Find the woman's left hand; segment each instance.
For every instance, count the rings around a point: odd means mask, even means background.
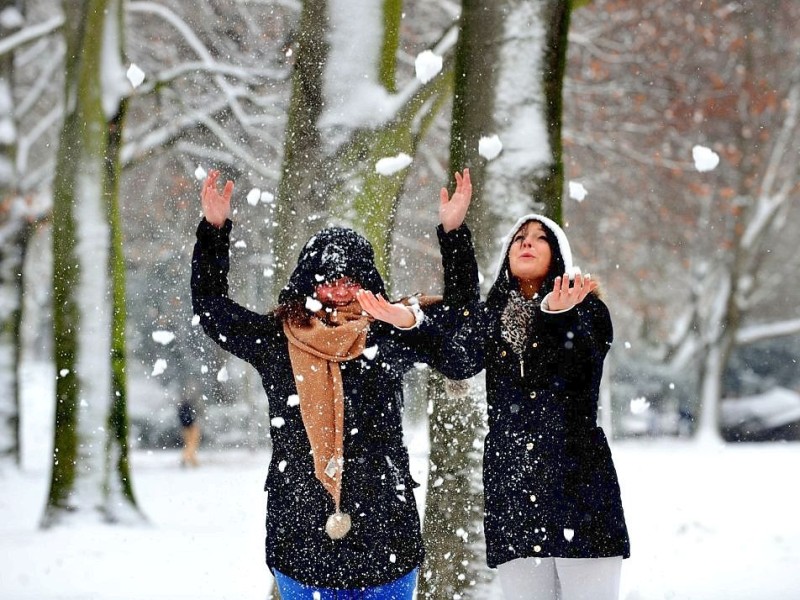
[[[410,328],[415,324],[416,320],[410,309],[400,305],[391,304],[384,298],[380,294],[376,295],[370,291],[362,289],[357,294],[357,298],[363,310],[375,319],[386,322],[400,328]]]
[[[571,308],[583,301],[588,295],[598,287],[597,282],[591,279],[590,275],[577,274],[571,286],[568,274],[562,276],[556,277],[553,291],[547,295],[547,306],[550,311],[559,311]]]

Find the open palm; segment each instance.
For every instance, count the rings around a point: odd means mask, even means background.
[[[204,183],[201,192],[201,203],[204,216],[209,223],[219,228],[223,226],[230,214],[230,203],[234,186],[233,181],[227,180],[222,193],[218,192],[217,183],[220,173],[218,170],[211,169]]]
[[[456,190],[450,198],[447,188],[441,188],[440,195],[439,218],[445,232],[451,231],[460,227],[463,222],[471,201],[472,187],[470,178],[469,169],[464,169],[463,174],[455,172],[456,184]]]

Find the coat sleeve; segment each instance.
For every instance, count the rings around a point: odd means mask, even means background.
[[[257,354],[261,356],[275,336],[275,319],[270,315],[262,315],[249,310],[228,298],[229,251],[232,222],[228,219],[222,228],[216,228],[203,218],[198,227],[192,262],[191,289],[194,314],[199,316],[201,325],[207,335],[221,347],[238,357],[252,363]]]
[[[478,334],[479,295],[478,272],[470,230],[463,225],[456,230],[445,233],[440,225],[437,231],[440,245],[444,275],[444,301],[424,308],[425,318],[418,327],[408,330],[391,329],[390,336],[405,348],[407,358],[412,362],[425,362],[451,379],[463,379],[476,375],[481,369],[479,346],[473,342]]]
[[[596,295],[592,294],[571,310],[561,313],[551,314],[540,312],[542,322],[547,332],[549,341],[555,345],[563,381],[570,381],[572,387],[590,387],[598,385],[603,363],[613,340],[613,328],[608,308]]]

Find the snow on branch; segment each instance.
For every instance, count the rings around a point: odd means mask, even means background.
[[[27,27],[15,33],[0,40],[0,57],[32,41],[50,34],[58,29],[64,24],[65,20],[63,15],[58,15],[38,24]]]
[[[800,334],[800,319],[789,320],[766,324],[755,325],[742,328],[737,332],[735,340],[737,344],[743,345],[774,338]]]

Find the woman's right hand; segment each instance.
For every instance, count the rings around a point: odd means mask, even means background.
[[[462,173],[455,172],[456,184],[456,190],[450,198],[447,188],[442,188],[440,192],[440,202],[439,213],[440,221],[445,232],[449,232],[458,228],[463,222],[471,200],[472,189],[469,171],[467,167]]]
[[[222,193],[220,194],[217,188],[217,181],[220,174],[219,170],[211,169],[203,185],[201,192],[201,201],[203,213],[206,220],[215,227],[221,228],[229,217],[230,213],[230,202],[234,186],[233,181],[227,180]]]

